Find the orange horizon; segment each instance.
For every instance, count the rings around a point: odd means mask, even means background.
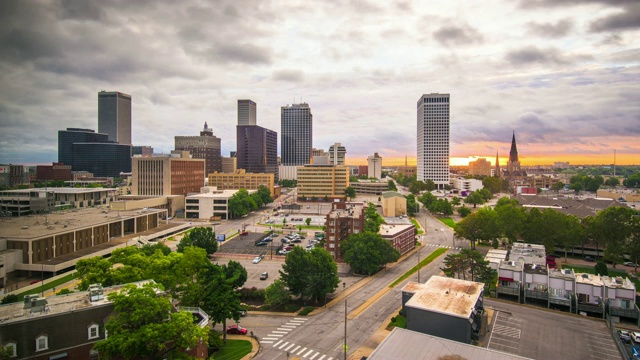
[[[585,165],[613,165],[613,157],[609,154],[605,155],[595,155],[591,156],[579,155],[563,155],[562,157],[552,156],[544,156],[520,158],[521,165],[526,166],[538,166],[547,165],[551,166],[556,162],[568,162],[570,166]],[[495,155],[491,156],[470,156],[466,157],[458,156],[454,156],[450,157],[450,166],[468,166],[469,162],[477,160],[479,158],[484,158],[495,166]],[[640,165],[638,157],[631,154],[618,154],[616,157],[616,165],[623,166]],[[405,157],[392,157],[386,158],[382,155],[382,166],[400,166],[405,164]],[[367,158],[347,158],[345,161],[347,165],[367,165]],[[407,164],[414,166],[417,164],[417,157],[407,157]],[[500,157],[500,165],[502,166],[507,164],[508,157]]]

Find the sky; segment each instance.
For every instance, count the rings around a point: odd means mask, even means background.
[[[57,132],[68,127],[97,129],[97,93],[102,90],[123,92],[132,95],[132,137],[134,145],[151,145],[156,153],[172,151],[176,135],[198,135],[205,122],[222,141],[223,157],[236,148],[237,99],[251,99],[257,103],[257,124],[280,133],[280,106],[308,102],[313,115],[313,147],[326,149],[336,141],[346,146],[348,164],[366,163],[366,157],[378,151],[385,166],[404,163],[405,155],[415,165],[416,147],[416,103],[423,93],[450,93],[450,140],[452,164],[463,163],[474,156],[507,157],[514,131],[523,165],[551,164],[556,161],[568,161],[572,164],[613,164],[632,164],[640,164],[640,1],[614,0],[354,1],[196,1],[19,1],[0,1],[0,163],[31,164],[57,161]]]

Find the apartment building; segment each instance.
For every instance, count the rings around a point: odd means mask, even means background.
[[[402,255],[403,255],[411,250],[415,247],[416,235],[415,226],[412,224],[402,224],[394,225],[384,224],[380,226],[379,233],[382,237],[384,239],[388,240],[395,249]]]
[[[181,195],[185,196],[190,193],[197,193],[204,184],[205,174],[205,159],[192,159],[188,151],[172,151],[171,155],[167,155],[150,157],[138,157],[132,158],[132,195],[156,196],[171,195]]]
[[[325,248],[333,257],[336,262],[343,262],[343,255],[340,248],[340,242],[346,239],[352,234],[361,233],[364,229],[365,218],[364,213],[365,206],[362,204],[339,202],[332,203],[332,210],[326,215],[326,223]]]
[[[297,168],[297,181],[298,189],[297,193],[298,199],[303,201],[317,199],[322,199],[326,197],[330,199],[345,198],[345,190],[349,185],[349,168],[345,166],[323,165],[315,165],[311,164],[309,165],[301,166]]]

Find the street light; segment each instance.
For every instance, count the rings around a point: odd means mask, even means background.
[[[344,343],[343,347],[344,351],[344,360],[347,360],[347,312],[347,295],[345,291],[345,319],[344,338]],[[346,284],[344,281],[343,283],[343,290],[344,292],[346,288]]]

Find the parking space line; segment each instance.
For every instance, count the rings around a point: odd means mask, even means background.
[[[517,344],[521,343],[519,341],[515,341],[508,339],[497,337],[496,336],[495,341],[504,342],[509,342]],[[503,336],[503,335],[498,334],[498,335]]]
[[[502,344],[498,344],[497,347],[493,347],[492,349],[496,349],[501,350],[499,349],[503,347],[506,348],[515,349],[512,351],[516,351],[517,353],[518,347]]]

